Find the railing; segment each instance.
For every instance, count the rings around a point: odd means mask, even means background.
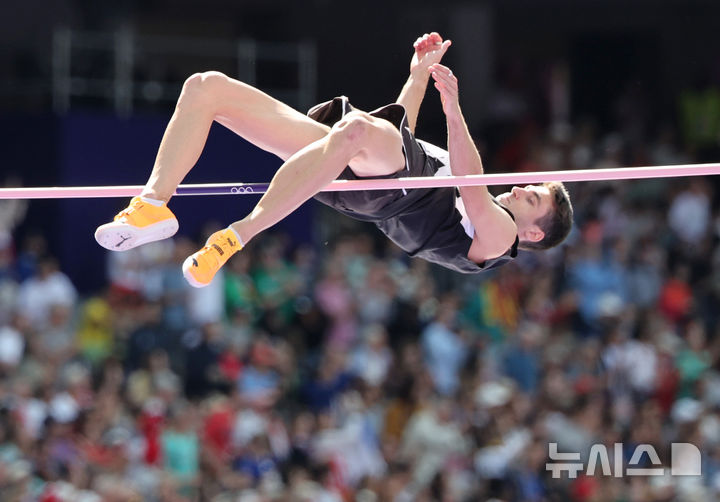
[[[262,83],[261,89],[303,111],[314,104],[317,81],[316,47],[310,42],[286,43],[273,43],[242,39],[236,41],[138,35],[126,29],[112,33],[84,32],[61,28],[54,31],[52,55],[52,103],[56,113],[66,113],[78,99],[107,101],[120,116],[129,116],[136,107],[177,100],[184,78],[198,71],[217,69],[250,84]]]

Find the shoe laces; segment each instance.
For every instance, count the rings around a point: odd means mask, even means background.
[[[121,211],[115,216],[114,220],[117,220],[123,217],[129,217],[134,212],[142,207],[142,201],[138,198],[132,200],[129,206],[125,208]]]

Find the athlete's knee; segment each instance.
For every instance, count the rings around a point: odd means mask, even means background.
[[[208,71],[200,73],[196,73],[192,75],[184,82],[180,98],[180,103],[195,102],[208,102],[219,95],[223,86],[227,85],[229,79],[225,74],[215,71]]]
[[[368,146],[372,132],[375,127],[371,117],[365,113],[353,111],[344,116],[342,120],[338,121],[332,128],[330,132],[330,143],[343,147],[359,150]]]

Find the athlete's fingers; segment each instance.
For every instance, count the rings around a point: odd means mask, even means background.
[[[454,92],[457,88],[456,82],[447,77],[437,73],[432,73],[431,75],[436,83],[440,84],[444,88]]]
[[[457,77],[453,73],[451,69],[445,66],[439,65],[433,65],[430,69],[431,72],[437,74],[437,78],[447,82],[447,83],[452,85],[457,86]]]
[[[456,86],[457,79],[450,68],[440,64],[432,64],[429,69],[434,78],[450,83],[454,83]]]
[[[450,74],[452,73],[450,68],[440,63],[434,63],[434,64],[430,66],[430,69],[439,73],[446,74]]]
[[[437,72],[432,72],[431,74],[435,82],[434,81],[435,86],[442,95],[453,99],[457,99],[458,93],[457,81],[454,77]]]
[[[447,50],[452,44],[453,43],[449,40],[445,40],[447,41],[442,42],[439,50],[440,50],[442,55],[444,55]]]

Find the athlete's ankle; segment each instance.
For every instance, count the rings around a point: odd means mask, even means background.
[[[254,235],[249,233],[242,220],[229,225],[227,228],[233,231],[235,234],[242,247],[245,247]]]
[[[171,197],[160,193],[152,189],[144,188],[140,194],[140,198],[147,202],[153,203],[154,205],[158,205],[167,204]]]

